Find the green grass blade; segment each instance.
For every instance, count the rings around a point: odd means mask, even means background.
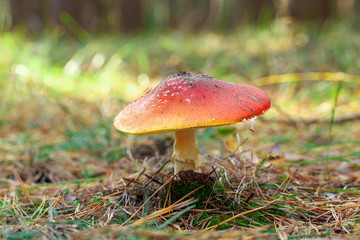
[[[175,215],[170,218],[161,225],[156,228],[157,230],[161,230],[163,229],[175,220],[187,212],[192,209],[197,205],[194,204],[182,210]]]

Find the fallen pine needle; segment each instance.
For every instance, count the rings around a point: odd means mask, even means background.
[[[248,214],[254,212],[261,210],[265,208],[271,204],[279,200],[274,200],[261,207],[257,208],[244,212],[243,212],[232,217],[216,225],[209,227],[203,230],[212,230],[217,228],[222,225],[240,217]]]
[[[29,201],[32,205],[33,203],[33,202],[28,191],[27,190],[25,185],[18,174],[15,171],[14,174],[18,181],[21,187],[24,192],[26,197]]]
[[[133,215],[124,222],[121,226],[123,226],[133,218],[145,205],[151,198],[152,200],[152,197],[164,187],[172,181],[177,175],[174,175],[161,186],[146,200],[138,209]]]

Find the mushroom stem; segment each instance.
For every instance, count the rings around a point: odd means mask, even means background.
[[[195,128],[188,128],[190,129],[179,130],[175,132],[175,141],[173,149],[172,159],[175,163],[175,167],[174,172],[176,174],[182,170],[195,170],[195,167],[199,166],[201,162],[199,155],[199,148],[196,147],[195,142]]]

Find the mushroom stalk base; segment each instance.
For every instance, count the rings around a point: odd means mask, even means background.
[[[196,147],[195,142],[195,128],[189,128],[191,129],[180,130],[175,132],[175,137],[174,150],[172,155],[172,159],[175,163],[175,167],[174,172],[176,174],[182,170],[196,170],[194,169],[202,163],[199,156],[199,148]]]

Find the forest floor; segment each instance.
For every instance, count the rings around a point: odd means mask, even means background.
[[[0,46],[4,46],[0,61],[0,234],[2,239],[202,239],[247,239],[352,238],[360,236],[360,44],[360,34],[346,21],[325,25],[320,28],[294,25],[278,20],[264,28],[244,28],[238,32],[221,34],[203,32],[195,34],[166,33],[75,39],[68,39],[59,32],[49,33],[40,38],[30,38],[16,32],[0,34]],[[203,73],[225,81],[248,83],[264,89],[272,99],[272,108],[255,122],[254,131],[250,131],[250,123],[197,130],[197,140],[204,163],[197,173],[185,171],[174,178],[171,160],[173,133],[142,136],[132,136],[117,132],[112,125],[113,118],[129,101],[133,100],[167,76],[184,70],[196,73]]]

